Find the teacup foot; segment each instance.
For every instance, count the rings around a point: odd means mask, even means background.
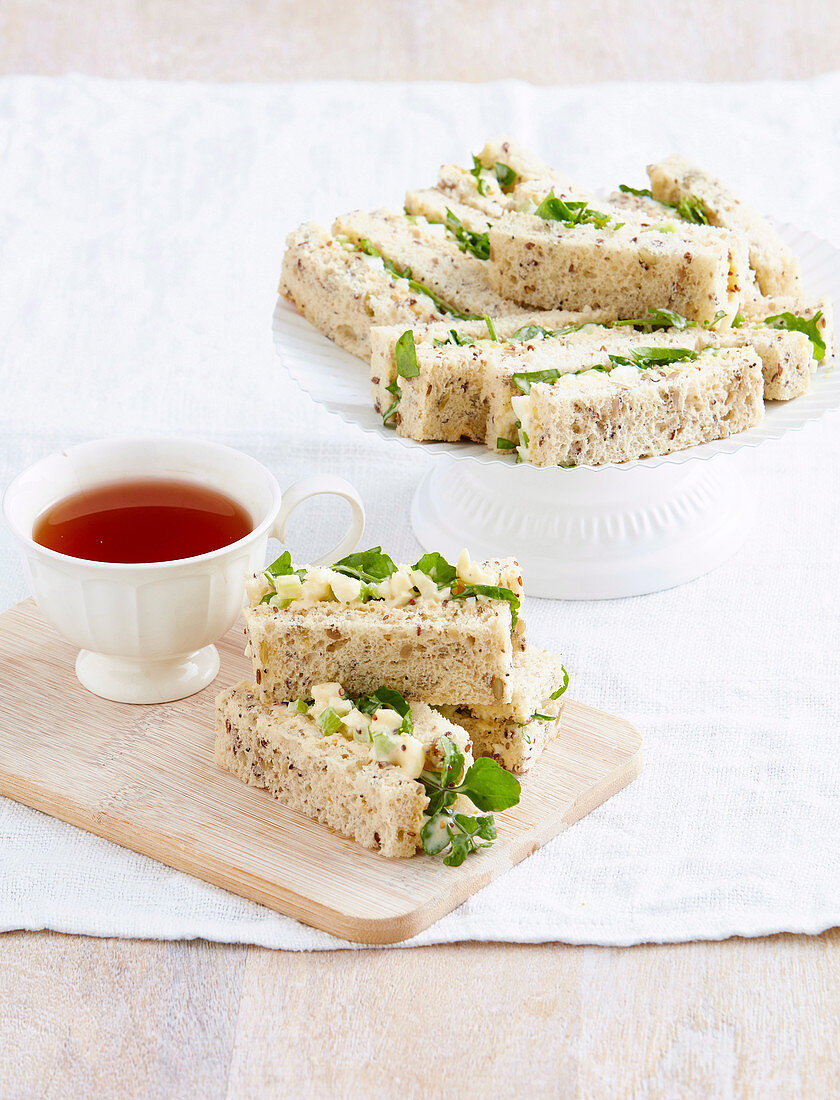
[[[106,655],[84,650],[79,652],[76,662],[76,674],[82,685],[94,694],[112,701],[136,704],[164,703],[173,701],[195,694],[213,681],[218,673],[220,663],[218,653],[214,645],[208,646],[177,658],[158,660],[137,660]]]

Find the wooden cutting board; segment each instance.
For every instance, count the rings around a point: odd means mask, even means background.
[[[628,722],[573,701],[567,702],[560,735],[523,781],[520,805],[496,816],[499,836],[495,844],[454,869],[423,855],[408,860],[389,860],[367,851],[216,768],[213,758],[213,700],[217,691],[249,675],[241,623],[220,642],[221,672],[213,685],[191,698],[168,704],[140,706],[107,702],[83,690],[74,674],[75,651],[44,620],[29,599],[0,616],[0,794],[37,809],[332,934],[361,943],[394,943],[415,935],[616,793],[641,772],[641,736]]]

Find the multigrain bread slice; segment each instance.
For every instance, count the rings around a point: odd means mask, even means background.
[[[487,142],[479,155],[474,158],[474,169],[468,170],[455,164],[445,164],[439,169],[436,187],[409,191],[406,196],[405,207],[408,213],[426,217],[433,221],[444,222],[449,207],[470,231],[483,232],[489,223],[501,217],[506,211],[519,209],[523,204],[538,204],[551,191],[563,199],[597,204],[598,198],[509,138],[497,138]],[[502,179],[511,180],[503,184]]]
[[[411,326],[420,372],[416,383],[401,386],[404,392],[398,413],[389,422],[400,434],[416,439],[437,439],[454,441],[460,438],[483,439],[481,412],[483,368],[471,364],[495,341],[489,340],[488,325],[483,320],[438,322]],[[396,344],[406,330],[405,326],[372,326],[370,333],[370,376],[374,407],[382,414],[392,405],[393,395],[389,389],[397,379]],[[607,322],[612,319],[605,311],[540,311],[499,318],[492,324],[499,341],[516,339],[534,325],[550,330]],[[418,433],[431,433],[423,436],[399,426],[407,419],[415,424]],[[424,394],[421,375],[432,388]]]
[[[526,772],[539,758],[546,746],[559,732],[568,678],[561,656],[530,646],[515,658],[511,703],[502,705],[447,708],[445,712],[471,735],[473,756],[490,756],[507,770],[518,773]]]
[[[283,262],[280,291],[311,324],[343,348],[364,360],[369,359],[369,331],[372,324],[410,324],[443,319],[447,314],[428,296],[412,287],[407,279],[398,277],[387,270],[380,258],[366,255],[338,240],[314,223],[306,223],[288,236]]]
[[[618,367],[609,373],[593,372],[561,376],[554,384],[540,383],[532,385],[529,393],[512,401],[520,423],[520,457],[538,466],[593,464],[628,461],[667,453],[729,436],[754,426],[762,420],[764,381],[759,357],[750,347],[700,351],[695,361],[672,364],[670,368],[638,371],[633,367]]]
[[[499,335],[499,340],[478,339],[474,345],[436,344],[423,339],[415,346],[416,376],[398,378],[392,342],[389,358],[386,343],[379,347],[379,332],[372,342],[372,390],[377,409],[391,401],[393,389],[387,391],[384,384],[398,380],[399,402],[388,422],[399,435],[419,441],[471,439],[495,448],[499,439],[512,439],[515,419],[510,400],[519,393],[514,377],[517,373],[549,369],[570,373],[610,364],[610,356],[638,346],[696,347],[697,337],[675,329],[646,334],[631,327],[604,328],[595,324],[565,335],[508,342]],[[387,328],[387,342],[391,342],[398,329]]]
[[[244,611],[255,680],[264,703],[307,697],[315,683],[339,681],[354,695],[369,693],[385,682],[406,696],[437,704],[457,702],[497,703],[510,700],[513,656],[526,645],[525,623],[507,600],[482,597],[463,599],[414,599],[404,606],[391,606],[381,599],[360,603],[290,601],[283,607],[263,603],[257,577],[248,590],[253,605]],[[508,590],[521,602],[523,591],[522,573],[513,558],[473,564],[491,584]]]
[[[264,705],[254,685],[245,680],[221,693],[216,700],[215,763],[251,786],[267,790],[275,799],[383,856],[404,858],[414,856],[421,844],[420,833],[429,801],[422,783],[396,764],[377,759],[372,747],[338,735],[326,736],[309,716],[291,714],[285,704]],[[426,767],[440,771],[439,742],[444,735],[456,744],[470,762],[470,738],[464,730],[423,703],[411,703],[413,734],[426,748]]]
[[[817,365],[813,357],[813,346],[807,335],[801,332],[779,330],[767,327],[762,324],[746,324],[736,329],[725,329],[718,333],[704,333],[698,336],[698,346],[716,347],[751,347],[760,358],[764,380],[764,400],[788,401],[809,391],[811,376]]]
[[[707,348],[752,347],[761,359],[767,399],[786,400],[807,391],[814,363],[811,344],[805,334],[772,329],[760,324],[746,324],[737,329],[671,328],[649,333],[627,326],[611,328],[594,325],[564,335],[545,337],[539,334],[518,342],[494,341],[479,337],[473,345],[450,344],[437,346],[422,334],[415,346],[417,375],[399,379],[400,401],[390,421],[398,434],[418,441],[472,439],[504,453],[514,448],[518,436],[515,427],[518,416],[512,401],[522,393],[517,376],[542,370],[574,375],[596,367],[611,368],[611,356],[628,354],[639,348],[687,349],[696,352]],[[387,351],[398,331],[397,327],[376,330],[372,363],[374,401],[381,400],[382,382],[396,379],[396,366]]]
[[[671,156],[660,162],[649,165],[647,170],[654,199],[668,203],[676,203],[685,198],[699,199],[711,225],[730,229],[742,235],[749,243],[750,263],[763,296],[800,294],[800,263],[768,222],[734,195],[725,184],[681,156]]]
[[[488,284],[485,263],[468,252],[461,251],[441,226],[394,211],[380,210],[370,213],[358,211],[337,218],[333,226],[333,233],[357,244],[367,240],[384,256],[403,268],[410,268],[413,278],[429,288],[458,313],[474,315],[479,318],[484,315],[499,316],[524,312],[519,306],[495,293]]]
[[[654,308],[668,308],[694,320],[712,322],[718,315],[730,320],[740,311],[749,271],[746,243],[737,235],[726,231],[675,223],[671,232],[629,218],[624,224],[613,219],[608,225],[580,224],[572,227],[531,214],[507,213],[488,230],[490,257],[487,263],[487,280],[498,294],[533,309],[603,309],[618,317],[641,317]]]

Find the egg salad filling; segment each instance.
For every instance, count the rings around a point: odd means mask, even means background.
[[[347,556],[331,566],[294,569],[288,550],[271,564],[250,588],[252,604],[264,604],[283,609],[293,604],[304,606],[325,602],[335,602],[349,606],[357,606],[378,600],[390,607],[401,608],[419,603],[442,604],[452,600],[469,602],[506,601],[511,607],[512,625],[516,624],[520,600],[511,590],[493,583],[499,578],[494,572],[473,561],[465,549],[454,566],[436,552],[426,553],[413,566],[396,564],[379,546]]]
[[[370,695],[351,699],[339,683],[323,683],[313,686],[311,700],[298,700],[287,704],[290,714],[311,717],[326,737],[339,736],[371,747],[374,759],[387,762],[403,769],[408,777],[422,783],[428,799],[420,838],[423,851],[429,855],[440,855],[447,866],[458,866],[471,854],[491,845],[497,837],[493,811],[506,810],[520,801],[519,781],[490,758],[473,759],[472,754],[445,735],[428,747],[428,757],[432,767],[427,767],[427,748],[414,734],[410,705],[399,692],[383,686]]]
[[[372,694],[352,700],[339,683],[323,683],[312,686],[312,700],[297,700],[286,704],[291,714],[311,717],[326,737],[339,734],[360,744],[370,745],[376,760],[385,761],[400,767],[412,778],[418,778],[424,769],[426,757],[425,745],[414,735],[410,706],[400,693],[384,687]]]
[[[555,368],[539,371],[517,373],[513,374],[513,384],[521,393],[511,398],[511,405],[517,420],[518,442],[500,439],[496,444],[503,450],[517,450],[517,461],[528,461],[531,442],[536,432],[530,387],[535,384],[554,384],[561,380],[596,374],[605,374],[610,382],[625,386],[634,386],[642,377],[647,381],[657,382],[698,359],[699,352],[686,348],[658,347],[639,347],[628,350],[627,355],[608,354],[605,365],[594,365],[578,371],[565,371]]]

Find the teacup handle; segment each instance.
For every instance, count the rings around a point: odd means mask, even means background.
[[[297,506],[310,497],[318,495],[335,495],[345,500],[350,504],[352,511],[350,526],[346,534],[334,548],[311,563],[317,566],[330,564],[345,556],[357,546],[365,527],[365,511],[361,498],[355,488],[343,478],[326,475],[317,475],[300,479],[283,492],[281,507],[270,534],[285,544],[286,538],[286,528],[291,514]]]

